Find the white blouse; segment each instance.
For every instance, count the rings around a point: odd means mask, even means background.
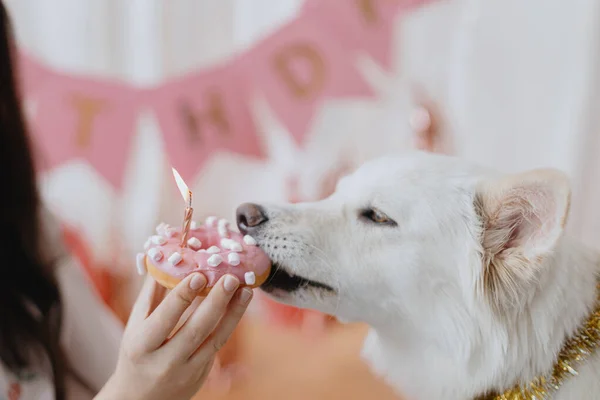
[[[67,254],[62,245],[57,223],[48,215],[45,220],[48,243],[48,256],[61,254],[62,258],[56,270],[57,278],[62,295],[63,321],[61,342],[71,367],[92,389],[93,393],[83,387],[72,377],[67,376],[67,399],[87,400],[92,399],[109,378],[116,365],[123,326],[109,308],[104,304],[87,278],[83,269],[74,259]],[[49,363],[45,360],[32,369],[15,374],[11,372],[0,362],[0,400],[54,400],[54,394]]]

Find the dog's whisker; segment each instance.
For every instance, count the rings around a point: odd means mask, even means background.
[[[316,255],[315,256],[318,260],[328,267],[328,270],[333,270],[333,264],[328,259],[327,253],[318,247],[312,244],[304,242],[300,242],[304,245],[310,248],[319,252],[319,253],[323,255],[323,257]],[[339,289],[339,282],[337,281],[335,282],[331,282],[335,285],[334,288],[337,292]]]
[[[338,294],[336,297],[336,304],[333,310],[332,314],[335,315],[337,314],[341,305],[341,301],[342,295],[341,285],[339,285],[339,281],[334,280],[333,285],[334,283],[334,288]],[[307,246],[319,252],[326,258],[324,259],[315,255],[320,261],[327,265],[328,269],[332,270],[332,263],[326,259],[328,257],[327,253],[318,247],[312,244],[308,243],[302,243]]]

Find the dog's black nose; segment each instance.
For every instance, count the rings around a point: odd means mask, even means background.
[[[246,234],[251,232],[259,226],[267,221],[268,219],[263,210],[259,205],[251,203],[244,203],[237,208],[236,215],[237,224],[238,228],[242,233]]]

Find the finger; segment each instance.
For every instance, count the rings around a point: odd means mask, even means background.
[[[145,347],[147,351],[153,351],[162,345],[186,310],[190,306],[201,290],[203,290],[207,283],[206,278],[200,273],[194,273],[182,280],[165,298],[157,307],[144,323]]]
[[[196,297],[191,304],[182,315],[175,327],[173,331],[170,333],[169,338],[175,335],[181,328],[195,311],[204,299],[203,297]]]
[[[225,275],[212,289],[208,296],[204,300],[184,325],[170,341],[170,345],[176,348],[179,353],[187,359],[211,334],[228,309],[229,304],[239,286],[240,282],[235,276],[229,275]]]
[[[144,318],[146,318],[155,311],[155,310],[158,306],[165,298],[167,294],[167,289],[163,286],[159,284],[156,284],[155,287],[149,308],[148,312]]]
[[[154,279],[150,276],[147,276],[134,304],[128,320],[128,325],[136,324],[144,320],[150,312],[152,302],[154,301],[156,291],[159,290],[158,285]]]
[[[204,343],[189,360],[193,363],[197,361],[205,360],[218,352],[226,343],[229,339],[245,313],[253,295],[253,291],[249,288],[243,288],[238,293],[234,300],[230,304],[227,311],[214,331]]]

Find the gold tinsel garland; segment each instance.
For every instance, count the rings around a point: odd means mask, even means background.
[[[568,340],[559,354],[551,374],[538,377],[527,384],[517,386],[501,394],[492,394],[478,398],[480,400],[546,400],[551,399],[552,394],[559,389],[565,380],[578,375],[577,367],[594,353],[596,349],[600,346],[600,284],[597,285],[598,294],[594,311],[580,329],[577,334]]]

